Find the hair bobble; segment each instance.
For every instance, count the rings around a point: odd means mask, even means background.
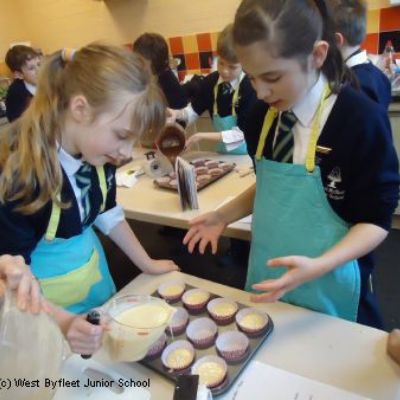
[[[62,60],[66,63],[71,62],[74,60],[75,55],[77,51],[76,49],[68,48],[63,48],[61,52],[61,56]]]

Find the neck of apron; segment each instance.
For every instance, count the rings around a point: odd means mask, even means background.
[[[55,239],[57,230],[59,225],[61,213],[61,209],[57,202],[52,202],[52,209],[50,218],[48,226],[46,230],[45,236],[45,240],[51,241]],[[101,213],[105,208],[107,193],[107,187],[104,166],[97,166],[96,169],[97,174],[102,195],[102,204],[100,209]],[[59,193],[57,196],[58,202],[62,203],[61,202],[61,197]]]
[[[311,134],[307,149],[305,166],[308,172],[311,173],[315,170],[315,158],[317,142],[319,137],[321,116],[326,104],[329,93],[329,87],[326,83],[317,109],[317,110],[312,122],[311,130]],[[255,157],[259,161],[262,157],[266,140],[274,121],[277,117],[279,113],[276,108],[270,107],[264,119],[261,134],[259,140]]]
[[[236,117],[236,105],[238,101],[239,89],[240,83],[234,91],[232,102],[232,108],[231,115],[235,117]],[[219,115],[218,113],[217,100],[218,88],[219,84],[217,81],[217,83],[214,87],[214,96],[213,111],[213,115]]]

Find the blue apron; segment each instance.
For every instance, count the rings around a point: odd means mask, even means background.
[[[213,125],[216,131],[221,132],[226,130],[230,130],[237,125],[237,116],[235,107],[238,101],[239,87],[240,85],[235,89],[232,101],[232,114],[224,117],[220,117],[218,113],[217,106],[217,99],[218,81],[214,88],[213,120]],[[222,142],[217,144],[216,150],[220,153],[225,154],[242,155],[246,155],[248,154],[246,142],[244,140],[239,146],[232,150],[228,152],[226,145]]]
[[[310,257],[318,257],[342,239],[349,232],[349,225],[334,212],[327,199],[322,182],[319,167],[315,165],[315,157],[316,145],[320,128],[320,118],[328,90],[325,88],[312,128],[311,138],[308,147],[306,165],[287,164],[268,160],[262,157],[265,140],[277,114],[277,110],[269,109],[265,119],[256,154],[256,192],[252,223],[252,240],[246,286],[246,290],[250,291],[253,284],[269,279],[277,279],[286,272],[287,268],[268,268],[265,263],[273,258],[291,255],[300,255]],[[357,260],[353,260],[314,280],[286,293],[281,299],[286,302],[356,322],[360,295],[360,273]]]
[[[91,226],[85,228],[82,233],[68,239],[56,238],[56,234],[60,219],[61,210],[57,204],[53,203],[51,216],[45,235],[37,245],[31,256],[31,268],[34,275],[39,279],[44,296],[52,302],[74,313],[84,313],[95,307],[100,306],[112,296],[116,291],[101,244]],[[104,210],[107,191],[104,167],[97,167],[97,171],[103,198],[101,210]]]

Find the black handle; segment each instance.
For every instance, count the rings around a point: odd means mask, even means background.
[[[94,325],[99,325],[100,323],[100,314],[98,311],[94,310],[88,313],[86,319],[89,322]],[[84,359],[88,359],[91,358],[91,354],[83,354],[80,356]]]

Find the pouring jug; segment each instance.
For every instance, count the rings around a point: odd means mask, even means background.
[[[142,359],[150,348],[161,336],[170,322],[173,315],[176,310],[167,304],[164,300],[146,295],[124,295],[113,298],[104,308],[105,318],[109,328],[105,331],[104,335],[102,347],[94,357],[104,362],[130,362]]]

